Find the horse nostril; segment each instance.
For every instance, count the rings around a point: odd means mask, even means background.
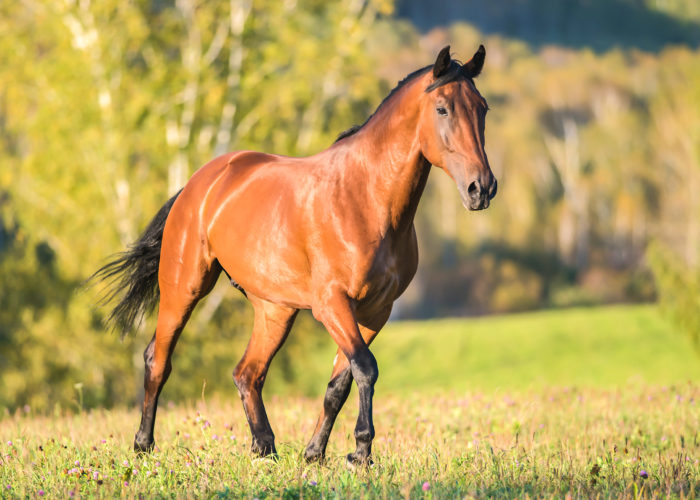
[[[472,181],[469,185],[467,190],[469,195],[471,198],[475,198],[479,196],[481,192],[481,187],[478,181]]]
[[[498,186],[497,180],[494,178],[490,188],[489,190],[489,194],[488,199],[490,200],[494,198],[497,192]]]

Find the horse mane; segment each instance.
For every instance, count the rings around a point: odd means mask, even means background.
[[[339,134],[334,142],[335,143],[343,139],[355,134],[366,125],[385,103],[397,92],[403,87],[415,78],[423,74],[433,67],[433,65],[428,65],[409,74],[401,80],[397,84],[382,101],[372,114],[367,118],[363,124],[359,125],[354,125]],[[424,90],[429,92],[435,89],[457,79],[464,74],[460,71],[462,66],[459,61],[452,59],[450,69]]]

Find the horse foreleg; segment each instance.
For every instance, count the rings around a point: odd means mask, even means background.
[[[305,459],[309,462],[318,461],[324,458],[329,437],[338,414],[346,401],[350,391],[353,378],[348,360],[339,348],[335,358],[331,377],[324,398],[323,407],[319,416],[314,433],[305,451]],[[390,306],[366,326],[362,324],[358,325],[363,339],[368,346],[388,319],[391,310]]]
[[[276,453],[274,442],[274,436],[264,406],[262,398],[262,390],[270,362],[285,340],[290,330],[298,310],[264,301],[253,296],[249,296],[254,307],[254,323],[253,332],[243,357],[236,367],[233,377],[241,398],[252,435],[252,451],[262,456]]]
[[[356,451],[346,457],[350,466],[370,463],[371,444],[375,434],[372,413],[372,401],[374,390],[374,385],[378,376],[378,369],[376,361],[361,334],[349,298],[342,292],[336,291],[330,293],[318,304],[313,309],[314,316],[322,322],[342,352],[349,361],[350,372],[358,387],[359,397],[359,413],[355,429]]]

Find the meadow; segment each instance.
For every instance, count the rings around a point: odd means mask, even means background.
[[[620,307],[555,311],[477,319],[454,319],[390,324],[374,346],[381,369],[375,400],[374,466],[353,473],[345,468],[344,454],[352,450],[356,397],[352,394],[336,425],[324,464],[306,465],[302,451],[312,432],[321,399],[269,393],[267,405],[280,453],[276,460],[258,460],[249,454],[250,438],[238,397],[211,396],[182,405],[163,400],[156,430],[157,451],[150,456],[136,456],[130,449],[138,418],[136,409],[92,410],[39,415],[27,407],[0,419],[0,484],[2,497],[110,497],[333,498],[580,497],[697,497],[700,493],[700,391],[697,354],[651,306]]]

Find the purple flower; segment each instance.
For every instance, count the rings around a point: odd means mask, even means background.
[[[312,486],[316,486],[317,484],[317,482],[313,480],[308,483]]]
[[[422,484],[422,490],[426,492],[430,490],[431,486],[429,482],[427,481]]]
[[[45,492],[42,490],[40,490],[36,493],[40,496],[44,496]]]
[[[124,460],[123,464],[125,467],[129,465],[129,464],[128,460]]]
[[[13,442],[11,441],[7,441],[7,445],[9,446],[13,446]]]
[[[644,479],[646,479],[648,478],[648,474],[647,471],[643,470],[642,469],[639,473],[639,476]]]
[[[74,463],[75,466],[80,466],[80,463],[77,459]]]
[[[125,487],[129,485],[128,481],[125,481],[124,484]]]
[[[12,489],[11,488],[11,485],[7,485],[6,488],[8,490]]]
[[[93,474],[93,479],[96,480],[99,478],[99,474],[98,471],[94,471]]]

